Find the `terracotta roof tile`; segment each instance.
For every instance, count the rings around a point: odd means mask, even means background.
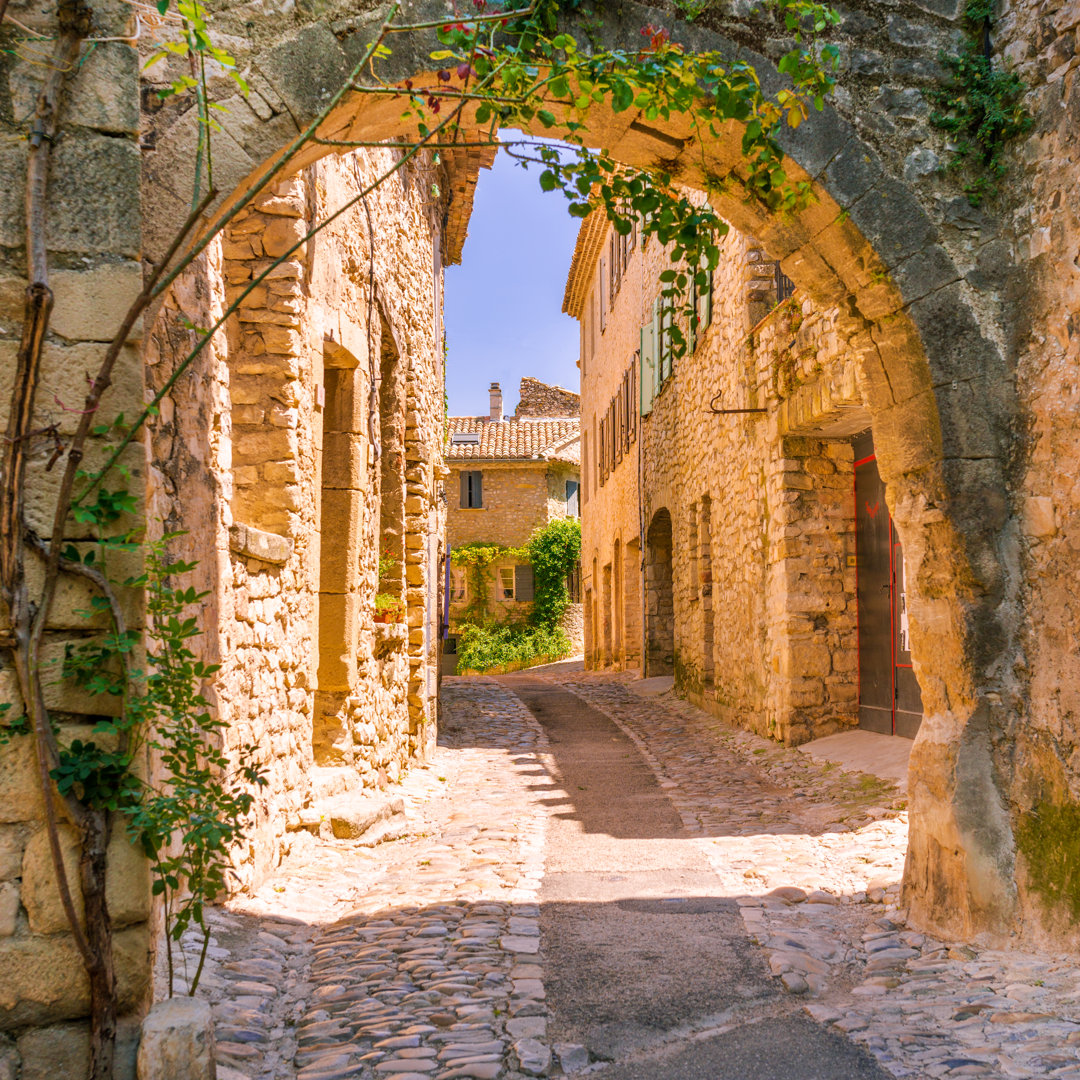
[[[519,460],[550,460],[578,464],[580,460],[580,418],[507,418],[501,421],[491,421],[484,417],[449,417],[448,425],[451,438],[446,450],[446,459],[450,461]],[[480,439],[474,443],[455,443],[452,436],[457,433],[477,433]]]

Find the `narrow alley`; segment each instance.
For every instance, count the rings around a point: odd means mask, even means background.
[[[1080,1077],[1080,1023],[1071,961],[950,944],[906,929],[898,895],[907,833],[902,794],[888,781],[835,768],[717,721],[668,693],[646,695],[624,676],[584,674],[575,663],[493,678],[455,677],[443,681],[443,724],[435,757],[386,791],[392,816],[380,829],[354,840],[294,832],[288,864],[256,893],[212,912],[213,939],[198,993],[214,1003],[220,1080],[337,1080],[345,1077],[452,1080],[588,1073],[602,1080],[882,1080],[889,1077]],[[193,937],[177,969],[181,981],[195,968],[199,943]]]

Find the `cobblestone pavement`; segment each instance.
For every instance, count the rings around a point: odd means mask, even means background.
[[[371,848],[296,833],[287,865],[258,892],[212,912],[213,937],[199,993],[214,1003],[221,1080],[280,1080],[514,1078],[560,1073],[560,1060],[548,1047],[538,901],[547,817],[565,805],[542,729],[514,693],[491,679],[446,679],[440,746],[431,764],[411,770],[399,787],[410,825],[406,837]],[[717,877],[717,895],[736,898],[746,929],[762,947],[773,975],[810,1018],[857,1041],[895,1077],[1046,1077],[1080,1080],[1080,981],[1075,958],[988,950],[938,940],[909,929],[898,901],[907,819],[890,784],[845,773],[714,720],[671,695],[639,698],[624,679],[561,671],[547,676],[611,718],[636,744]],[[197,962],[197,942],[187,939],[178,966],[178,989]],[[568,1069],[594,1068],[574,1047],[562,1048]]]
[[[738,895],[743,921],[768,953],[772,970],[791,994],[806,998],[806,1012],[866,1046],[889,1072],[898,1077],[1058,1078],[1080,1080],[1080,965],[1075,957],[984,949],[945,941],[908,929],[898,899],[906,841],[906,813],[889,785],[864,776],[844,774],[756,736],[725,725],[671,694],[643,700],[622,679],[570,674],[558,680],[615,721],[637,743],[688,827],[700,831],[726,895]]]

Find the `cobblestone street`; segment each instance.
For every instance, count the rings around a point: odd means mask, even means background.
[[[837,769],[718,722],[669,694],[644,698],[622,677],[588,675],[566,665],[500,678],[445,679],[440,744],[433,762],[414,769],[390,792],[405,801],[406,835],[374,846],[295,832],[288,863],[254,895],[212,912],[214,936],[198,993],[214,1003],[221,1080],[279,1080],[512,1078],[588,1071],[604,1080],[800,1080],[901,1077],[1045,1077],[1080,1080],[1080,990],[1074,958],[992,951],[937,940],[907,928],[898,895],[907,833],[903,803],[891,783]],[[177,969],[181,987],[197,962],[198,942],[186,941]]]

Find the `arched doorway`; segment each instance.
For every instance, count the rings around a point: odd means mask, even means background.
[[[654,515],[646,537],[645,590],[646,651],[645,664],[645,676],[649,677],[673,674],[675,657],[672,520],[668,509],[660,509]]]
[[[738,228],[757,237],[790,278],[818,302],[842,305],[845,336],[859,360],[861,388],[874,425],[878,464],[907,559],[912,652],[929,720],[913,752],[912,834],[908,873],[912,907],[929,919],[964,932],[1010,924],[1016,902],[1007,780],[1012,752],[999,702],[1009,698],[1018,645],[1002,621],[1018,600],[1017,552],[1007,541],[1017,521],[1006,481],[1015,410],[1010,363],[1003,359],[993,318],[968,295],[958,263],[935,221],[936,205],[903,179],[902,158],[886,159],[847,118],[832,110],[810,116],[796,131],[782,135],[791,177],[807,183],[814,197],[805,209],[781,216],[752,198],[740,181],[740,133],[736,124],[702,147],[674,124],[600,106],[590,114],[590,129],[618,161],[673,172],[683,184],[709,190],[718,210]],[[324,97],[313,88],[342,84],[363,31],[359,23],[335,29],[313,17],[305,27],[282,26],[280,39],[255,43],[241,61],[254,65],[266,107],[257,111],[232,96],[230,134],[238,150],[219,164],[214,178],[222,190],[243,188],[270,168],[286,143],[318,114]],[[185,188],[192,122],[165,110],[147,139],[156,149],[145,157],[145,254],[159,254],[179,211],[176,192]],[[297,154],[288,167],[298,169],[333,151],[332,138],[374,141],[402,135],[400,101],[348,96],[321,127],[328,139]],[[421,49],[396,52],[380,73],[389,84],[410,78],[435,84]],[[604,25],[612,44],[636,50],[646,10],[623,8]],[[654,596],[647,580],[646,671],[674,656],[649,628]],[[734,52],[734,41],[705,28],[676,26],[700,47]],[[764,58],[754,58],[764,77],[778,77]],[[439,17],[442,11],[423,5],[415,13]],[[593,574],[594,605],[600,600],[600,580]],[[599,637],[599,611],[593,607],[592,630]],[[650,542],[645,573],[656,567]]]

